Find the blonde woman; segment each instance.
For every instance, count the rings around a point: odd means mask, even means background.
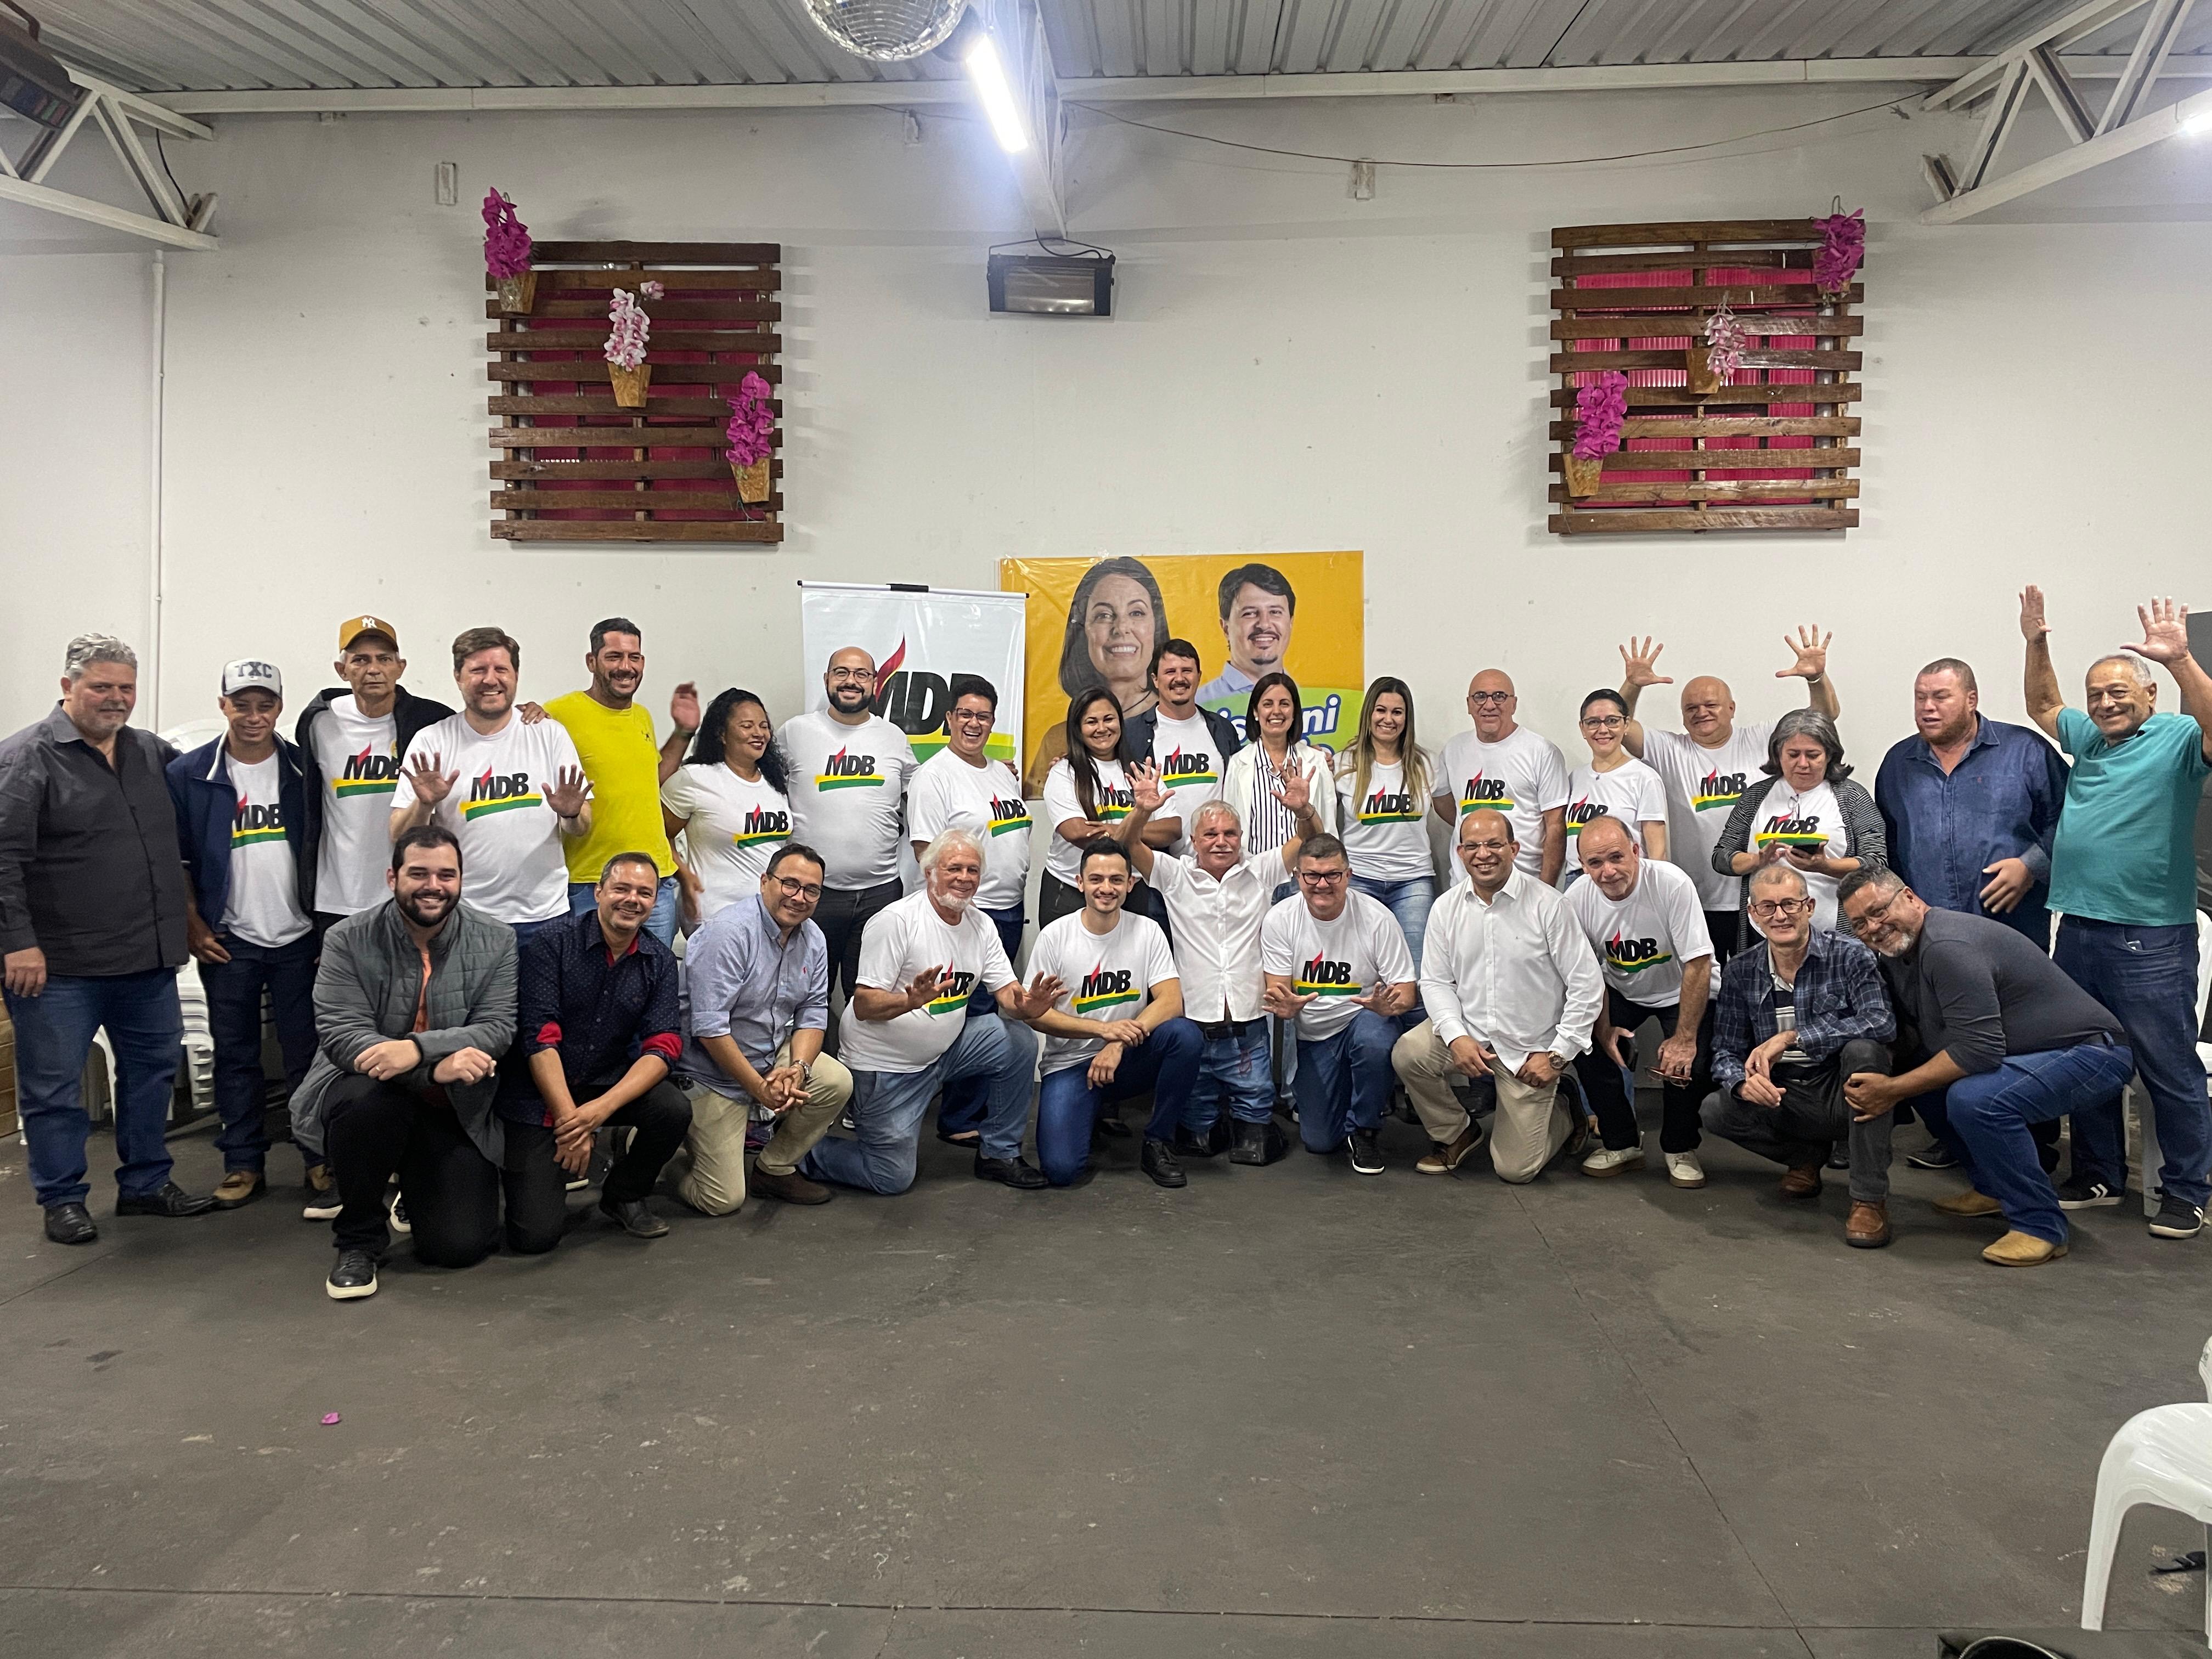
[[[1434,774],[1430,756],[1415,739],[1413,698],[1404,681],[1387,676],[1376,678],[1367,688],[1355,739],[1337,762],[1338,821],[1349,859],[1352,887],[1380,901],[1399,921],[1418,969],[1427,917],[1436,897],[1435,872],[1425,822]]]

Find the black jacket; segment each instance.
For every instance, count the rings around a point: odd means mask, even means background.
[[[230,888],[230,856],[238,796],[227,766],[227,737],[220,737],[170,763],[165,774],[178,818],[180,853],[192,883],[199,914],[208,927],[220,931]],[[295,864],[295,895],[301,909],[311,916],[314,909],[318,818],[307,805],[317,792],[311,765],[296,747],[280,738],[276,740],[280,766],[280,813]]]
[[[310,730],[315,720],[327,711],[333,699],[350,695],[349,688],[342,685],[324,690],[304,708],[295,724],[293,742],[301,752],[307,779],[307,839],[310,847],[319,847],[322,835],[325,793]],[[404,685],[395,688],[394,713],[398,755],[404,758],[415,736],[428,726],[452,716],[455,711],[440,702],[410,694]]]
[[[1158,717],[1157,706],[1124,720],[1119,755],[1125,765],[1151,760]],[[1198,712],[1204,720],[1218,750],[1218,768],[1225,776],[1227,759],[1243,745],[1229,715],[1202,708]]]

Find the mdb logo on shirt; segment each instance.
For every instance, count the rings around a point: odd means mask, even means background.
[[[396,754],[376,754],[372,748],[366,748],[358,754],[347,758],[342,775],[331,781],[334,798],[347,799],[362,795],[394,793],[399,773],[399,762]]]
[[[1818,814],[1800,816],[1778,813],[1754,834],[1755,845],[1763,848],[1771,844],[1808,848],[1826,847],[1828,837],[1820,829],[1820,819]]]
[[[1747,787],[1747,775],[1741,772],[1722,775],[1716,770],[1707,774],[1701,781],[1692,799],[1693,810],[1700,812],[1717,809],[1733,809]]]
[[[489,770],[473,781],[469,800],[460,808],[464,822],[472,822],[490,814],[520,808],[541,806],[544,804],[542,795],[533,787],[529,774],[497,775]]]
[[[1352,976],[1350,963],[1334,961],[1317,956],[1303,965],[1295,984],[1295,994],[1334,997],[1354,995],[1364,988]]]
[[[1217,783],[1220,781],[1207,751],[1187,751],[1178,746],[1159,762],[1161,787],[1167,790]]]
[[[1032,821],[1023,799],[1001,799],[994,795],[990,803],[991,813],[990,835],[995,836],[1015,831],[1025,831],[1031,828]]]
[[[1461,795],[1461,816],[1464,817],[1478,810],[1493,810],[1507,813],[1515,810],[1516,804],[1507,781],[1504,777],[1487,776],[1479,772],[1468,780]]]
[[[249,845],[285,839],[285,832],[279,805],[253,805],[241,797],[236,803],[230,846],[234,849]]]
[[[1370,794],[1360,806],[1357,820],[1363,825],[1421,822],[1422,811],[1410,793],[1390,793],[1378,790]]]
[[[1656,940],[1649,939],[1628,939],[1618,932],[1605,943],[1604,950],[1608,964],[1623,974],[1632,974],[1663,966],[1674,961],[1671,953],[1661,951]]]
[[[973,991],[977,976],[975,973],[954,972],[950,988],[932,999],[925,1006],[924,1012],[933,1017],[962,1012]]]
[[[1141,993],[1133,986],[1131,969],[1105,969],[1101,963],[1084,977],[1072,1004],[1078,1017],[1111,1006],[1136,1002]]]
[[[1096,821],[1105,823],[1117,822],[1128,817],[1133,806],[1133,795],[1128,789],[1117,789],[1110,785],[1103,785],[1100,791],[1096,811]]]
[[[1592,803],[1585,797],[1571,802],[1566,808],[1565,817],[1566,834],[1571,837],[1577,837],[1583,824],[1596,818],[1609,815],[1609,806],[1603,803]]]
[[[818,792],[860,787],[881,787],[885,781],[878,769],[877,757],[872,755],[856,755],[842,749],[828,757],[815,781]]]
[[[732,844],[738,847],[748,847],[783,841],[790,836],[788,813],[784,811],[756,806],[747,811],[739,830],[732,834]]]

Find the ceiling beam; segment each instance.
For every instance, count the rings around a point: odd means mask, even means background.
[[[1920,213],[1919,222],[1941,225],[1959,222],[2144,148],[2179,136],[2190,122],[2199,118],[2212,118],[2212,89],[2197,94],[1970,190],[1966,190]]]
[[[1993,91],[2009,64],[2039,47],[2059,52],[2141,9],[2150,0],[2092,0],[2019,38],[1993,55],[1979,58],[1924,101],[1923,107],[1931,111],[1970,102]],[[2076,61],[2066,61],[2065,68],[2078,77],[2082,72]]]
[[[0,201],[14,201],[125,233],[160,244],[194,251],[213,251],[221,246],[215,236],[43,185],[9,178],[0,178]]]

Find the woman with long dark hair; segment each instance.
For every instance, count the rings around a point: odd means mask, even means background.
[[[1127,845],[1133,837],[1129,823],[1133,800],[1129,777],[1117,755],[1121,736],[1121,710],[1113,690],[1094,684],[1072,699],[1065,725],[1066,751],[1052,766],[1042,791],[1046,818],[1051,830],[1039,903],[1040,927],[1082,908],[1084,901],[1077,885],[1083,843],[1103,835]],[[1150,776],[1149,763],[1138,769]]]
[[[1058,669],[1060,689],[1072,698],[1102,686],[1113,694],[1124,719],[1154,708],[1158,701],[1150,674],[1161,650],[1170,637],[1164,597],[1155,576],[1141,562],[1124,556],[1099,559],[1084,573],[1071,599]],[[1036,792],[1054,763],[1069,750],[1059,728],[1044,733],[1029,774],[1029,787]]]
[[[746,690],[732,688],[716,696],[703,716],[690,754],[661,787],[664,825],[676,851],[687,932],[695,928],[730,902],[757,894],[769,859],[791,833],[787,769],[763,700]]]
[[[1245,717],[1246,745],[1231,757],[1224,777],[1222,797],[1237,811],[1243,827],[1243,852],[1248,858],[1278,850],[1296,834],[1296,817],[1277,796],[1284,779],[1294,769],[1304,775],[1311,788],[1311,805],[1323,831],[1334,833],[1339,822],[1331,754],[1303,738],[1302,696],[1295,680],[1278,670],[1260,677],[1249,696]]]
[[[1398,921],[1419,969],[1427,917],[1436,898],[1435,868],[1425,825],[1434,773],[1430,756],[1416,739],[1413,693],[1403,680],[1385,675],[1372,680],[1365,693],[1356,738],[1337,762],[1338,816],[1351,872],[1351,885],[1382,902]]]

